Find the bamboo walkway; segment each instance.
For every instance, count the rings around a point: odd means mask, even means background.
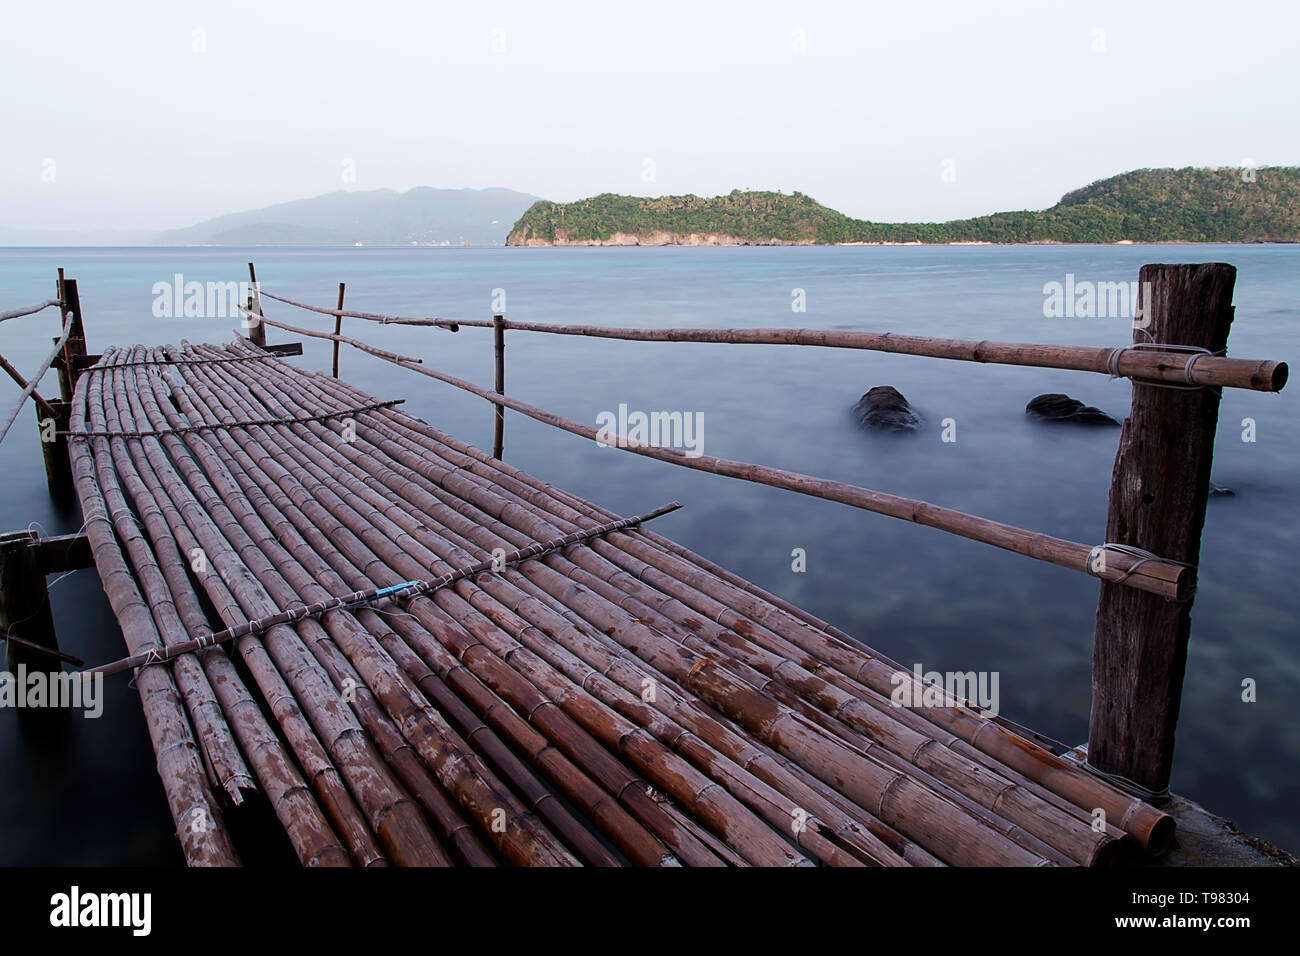
[[[307,865],[881,865],[1094,865],[1167,848],[1173,820],[957,700],[941,706],[895,707],[890,696],[911,674],[845,634],[653,532],[511,467],[328,375],[302,371],[241,340],[230,345],[112,348],[78,380],[68,430],[75,485],[99,573],[123,632],[170,807],[190,865],[239,863],[226,818],[254,791],[265,796],[301,862]]]

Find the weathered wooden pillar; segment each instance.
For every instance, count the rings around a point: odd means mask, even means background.
[[[505,384],[505,368],[504,315],[493,315],[495,373],[494,390],[499,394],[504,394]],[[500,460],[503,456],[504,405],[494,404],[494,424],[493,457]]]
[[[73,497],[74,487],[66,433],[70,424],[71,401],[52,400],[48,403],[53,415],[38,406],[36,411],[48,489],[52,497],[59,501],[69,500]]]
[[[1191,600],[1179,603],[1117,583],[1102,581],[1096,619],[1088,758],[1091,765],[1158,793],[1169,785],[1190,628]],[[1112,479],[1105,541],[1141,548],[1164,558],[1197,565],[1207,502],[1220,395],[1214,388],[1179,389],[1133,382],[1132,410],[1123,425]],[[1136,330],[1135,340],[1218,351],[1225,349],[1233,316],[1232,298],[1236,269],[1225,262],[1190,265],[1145,264],[1139,274],[1149,337]],[[1184,368],[1196,352],[1169,351],[1169,367]]]
[[[60,332],[64,322],[70,317],[72,321],[72,328],[61,353],[54,366],[58,375],[62,400],[70,403],[74,394],[76,378],[75,358],[88,354],[77,283],[76,279],[65,279],[61,269],[58,281],[58,294],[61,305]],[[58,342],[58,335],[53,340]]]
[[[30,530],[0,534],[0,627],[24,641],[57,650],[57,644],[44,571],[40,569],[35,546],[37,535]],[[6,669],[13,674],[21,663],[31,670],[60,670],[54,658],[6,640]]]
[[[334,331],[335,336],[340,335],[343,316],[341,314],[344,306],[345,290],[345,283],[340,281],[338,291],[337,310],[340,314],[336,315]],[[336,380],[339,376],[339,359],[340,343],[337,338],[332,341],[332,375]]]
[[[47,486],[52,497],[63,501],[70,498],[73,490],[72,473],[65,432],[69,425],[71,404],[82,363],[87,354],[87,347],[77,280],[64,278],[64,270],[59,268],[57,282],[57,294],[60,304],[60,328],[71,317],[72,325],[65,345],[53,364],[59,383],[61,400],[49,400],[47,409],[37,408],[37,418],[47,479]]]
[[[249,338],[252,343],[260,347],[265,347],[266,341],[265,324],[259,320],[264,314],[262,307],[255,270],[255,264],[249,261],[248,265],[253,294],[250,307],[257,317],[256,322],[250,318]]]

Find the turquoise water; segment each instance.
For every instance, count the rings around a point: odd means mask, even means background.
[[[0,251],[0,311],[51,295],[56,266],[78,279],[91,352],[110,344],[229,340],[238,319],[153,318],[154,282],[242,280],[251,257],[266,290],[332,306],[339,280],[348,282],[348,307],[392,314],[488,317],[498,289],[513,320],[633,326],[792,326],[878,330],[951,337],[1111,346],[1128,340],[1128,318],[1044,318],[1044,283],[1134,281],[1143,262],[1229,261],[1238,267],[1232,355],[1300,360],[1298,246],[895,247],[688,249],[40,249]],[[1056,429],[1027,421],[1023,405],[1036,394],[1058,390],[1123,418],[1131,388],[1097,375],[814,348],[635,343],[515,333],[507,341],[507,391],[523,400],[588,423],[619,407],[702,413],[705,453],[789,468],[925,500],[1078,541],[1101,542],[1118,429]],[[624,514],[678,498],[686,508],[659,521],[657,529],[841,627],[902,663],[940,671],[997,670],[1003,715],[1073,744],[1087,735],[1095,579],[908,523],[619,453],[507,412],[505,454],[509,462]],[[1285,705],[1300,697],[1300,560],[1300,428],[1295,386],[1278,396],[1228,390],[1222,404],[1213,478],[1237,493],[1209,502],[1173,786],[1258,835],[1300,852],[1300,735]],[[103,719],[57,718],[53,725],[0,711],[0,862],[177,862],[179,858],[133,689],[118,681]],[[345,348],[341,375],[381,399],[406,398],[405,409],[482,448],[491,444],[491,408],[480,399]],[[38,523],[50,534],[76,530],[80,518],[55,510],[46,494],[34,418],[27,410],[1,449],[0,530]],[[382,326],[346,319],[345,331],[487,386],[492,380],[491,334]],[[74,574],[53,586],[62,645],[90,662],[118,657],[120,643],[93,571]],[[863,434],[848,411],[868,388],[882,383],[901,389],[925,420],[919,434],[903,436]],[[58,324],[53,310],[0,325],[0,350],[25,372],[39,362]],[[268,316],[323,330],[330,320],[267,301]],[[329,344],[308,339],[301,365],[328,370]],[[1257,681],[1257,703],[1240,701],[1244,678]],[[796,547],[807,552],[806,573],[791,570]],[[1255,419],[1256,442],[1240,440],[1246,417]],[[946,418],[955,419],[956,442],[940,440]],[[792,313],[797,288],[803,290],[807,312]],[[0,383],[6,407],[18,390]],[[297,338],[270,328],[270,342]]]

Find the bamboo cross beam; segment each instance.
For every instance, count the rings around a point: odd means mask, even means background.
[[[599,438],[597,429],[440,372],[401,361],[394,363],[514,410],[549,425],[592,440],[599,440],[622,450],[693,469],[780,488],[921,524],[1162,596],[1177,601],[1186,601],[1195,590],[1196,568],[1150,556],[1132,554],[1103,545],[1092,546],[1022,529],[1014,526],[921,501],[788,470],[705,455],[691,457],[682,449],[655,446],[632,441],[621,435]],[[382,351],[354,340],[348,344],[381,357]],[[330,334],[300,329],[290,329],[312,337],[328,338]]]
[[[67,342],[74,325],[73,317],[69,316],[64,323],[60,337],[56,341],[54,346],[39,367],[38,373],[27,383],[19,399],[0,428],[0,442],[2,442],[17,416],[30,395],[34,393],[39,383]]]
[[[552,334],[596,337],[632,341],[814,346],[866,350],[964,361],[1094,372],[1144,382],[1156,382],[1186,386],[1229,387],[1276,393],[1286,385],[1289,372],[1287,363],[1268,360],[1240,359],[1208,354],[1164,350],[1157,346],[1103,348],[1067,345],[963,340],[875,332],[785,328],[749,329],[703,328],[623,328],[581,325],[504,321],[504,329]],[[386,324],[422,326],[494,328],[493,321],[434,318],[411,318],[325,309],[262,293],[286,304],[327,315],[346,315]]]
[[[337,409],[311,416],[253,419],[219,423],[205,423],[176,428],[131,431],[111,430],[69,430],[56,433],[76,438],[140,438],[187,434],[193,432],[221,429],[278,426],[322,422],[332,418],[347,417],[396,406],[405,403],[405,398],[352,407]]]
[[[487,571],[500,571],[531,559],[549,554],[596,537],[631,528],[682,508],[680,502],[672,502],[638,515],[606,523],[597,527],[575,532],[544,542],[538,542],[500,557],[495,556],[430,580],[404,582],[397,585],[358,591],[351,594],[288,609],[267,617],[249,621],[206,636],[174,644],[164,649],[158,647],[101,666],[85,669],[82,673],[101,673],[107,676],[152,664],[165,663],[185,654],[189,654],[283,624],[289,624],[333,610],[367,604],[386,598],[410,598],[449,586],[459,581]]]
[[[29,394],[35,403],[48,418],[56,418],[56,413],[52,406],[33,387],[28,391],[29,383],[21,374],[4,356],[0,354],[0,368],[3,368],[25,393]]]
[[[51,648],[13,635],[7,628],[0,627],[0,641],[6,641],[37,654],[65,662],[77,667],[84,666],[84,661],[77,657],[60,651],[56,648]]]

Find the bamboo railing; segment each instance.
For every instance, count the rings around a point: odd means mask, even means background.
[[[1280,391],[1289,378],[1286,362],[1238,359],[1214,355],[1195,355],[1137,347],[1104,348],[979,340],[961,340],[871,332],[788,328],[742,329],[706,328],[628,328],[519,322],[501,319],[500,324],[505,330],[638,341],[811,346],[866,350],[963,361],[1085,371],[1139,380],[1196,386],[1231,387],[1270,392]],[[302,309],[337,317],[353,317],[384,324],[439,327],[455,331],[461,327],[493,329],[497,320],[410,318],[313,306],[263,291],[260,295]]]
[[[921,524],[1175,600],[1186,600],[1195,588],[1195,570],[1185,565],[1057,538],[909,498],[778,468],[703,455],[691,457],[682,450],[635,442],[618,435],[615,448],[685,467],[789,490]],[[425,368],[357,340],[299,327],[262,317],[265,324],[309,337],[337,340],[411,370],[446,383],[560,429],[596,441],[599,430],[435,370]],[[1105,560],[1097,560],[1104,550]]]
[[[1097,622],[1090,765],[1138,793],[1158,798],[1167,792],[1203,520],[1220,390],[1225,387],[1280,392],[1289,378],[1286,362],[1225,357],[1235,268],[1223,263],[1143,267],[1140,280],[1149,293],[1133,345],[1107,348],[947,339],[872,332],[807,329],[639,328],[512,322],[497,314],[491,321],[390,315],[322,308],[265,292],[269,299],[334,317],[336,337],[344,315],[378,323],[429,327],[494,329],[495,392],[443,373],[398,360],[400,365],[482,397],[494,405],[493,457],[501,458],[504,408],[509,408],[554,427],[599,440],[597,430],[504,395],[504,340],[506,330],[635,341],[816,346],[867,350],[965,361],[1088,371],[1134,382],[1134,409],[1124,427],[1112,488],[1105,543],[1090,547],[905,498],[762,465],[695,455],[615,437],[615,447],[678,465],[791,490],[919,523],[1101,577],[1103,584]],[[1139,489],[1148,474],[1169,474],[1171,460],[1184,472],[1155,489]],[[364,343],[346,339],[351,346],[392,360]],[[315,331],[279,324],[304,336],[329,337]],[[1169,506],[1150,508],[1155,497],[1169,500]]]

